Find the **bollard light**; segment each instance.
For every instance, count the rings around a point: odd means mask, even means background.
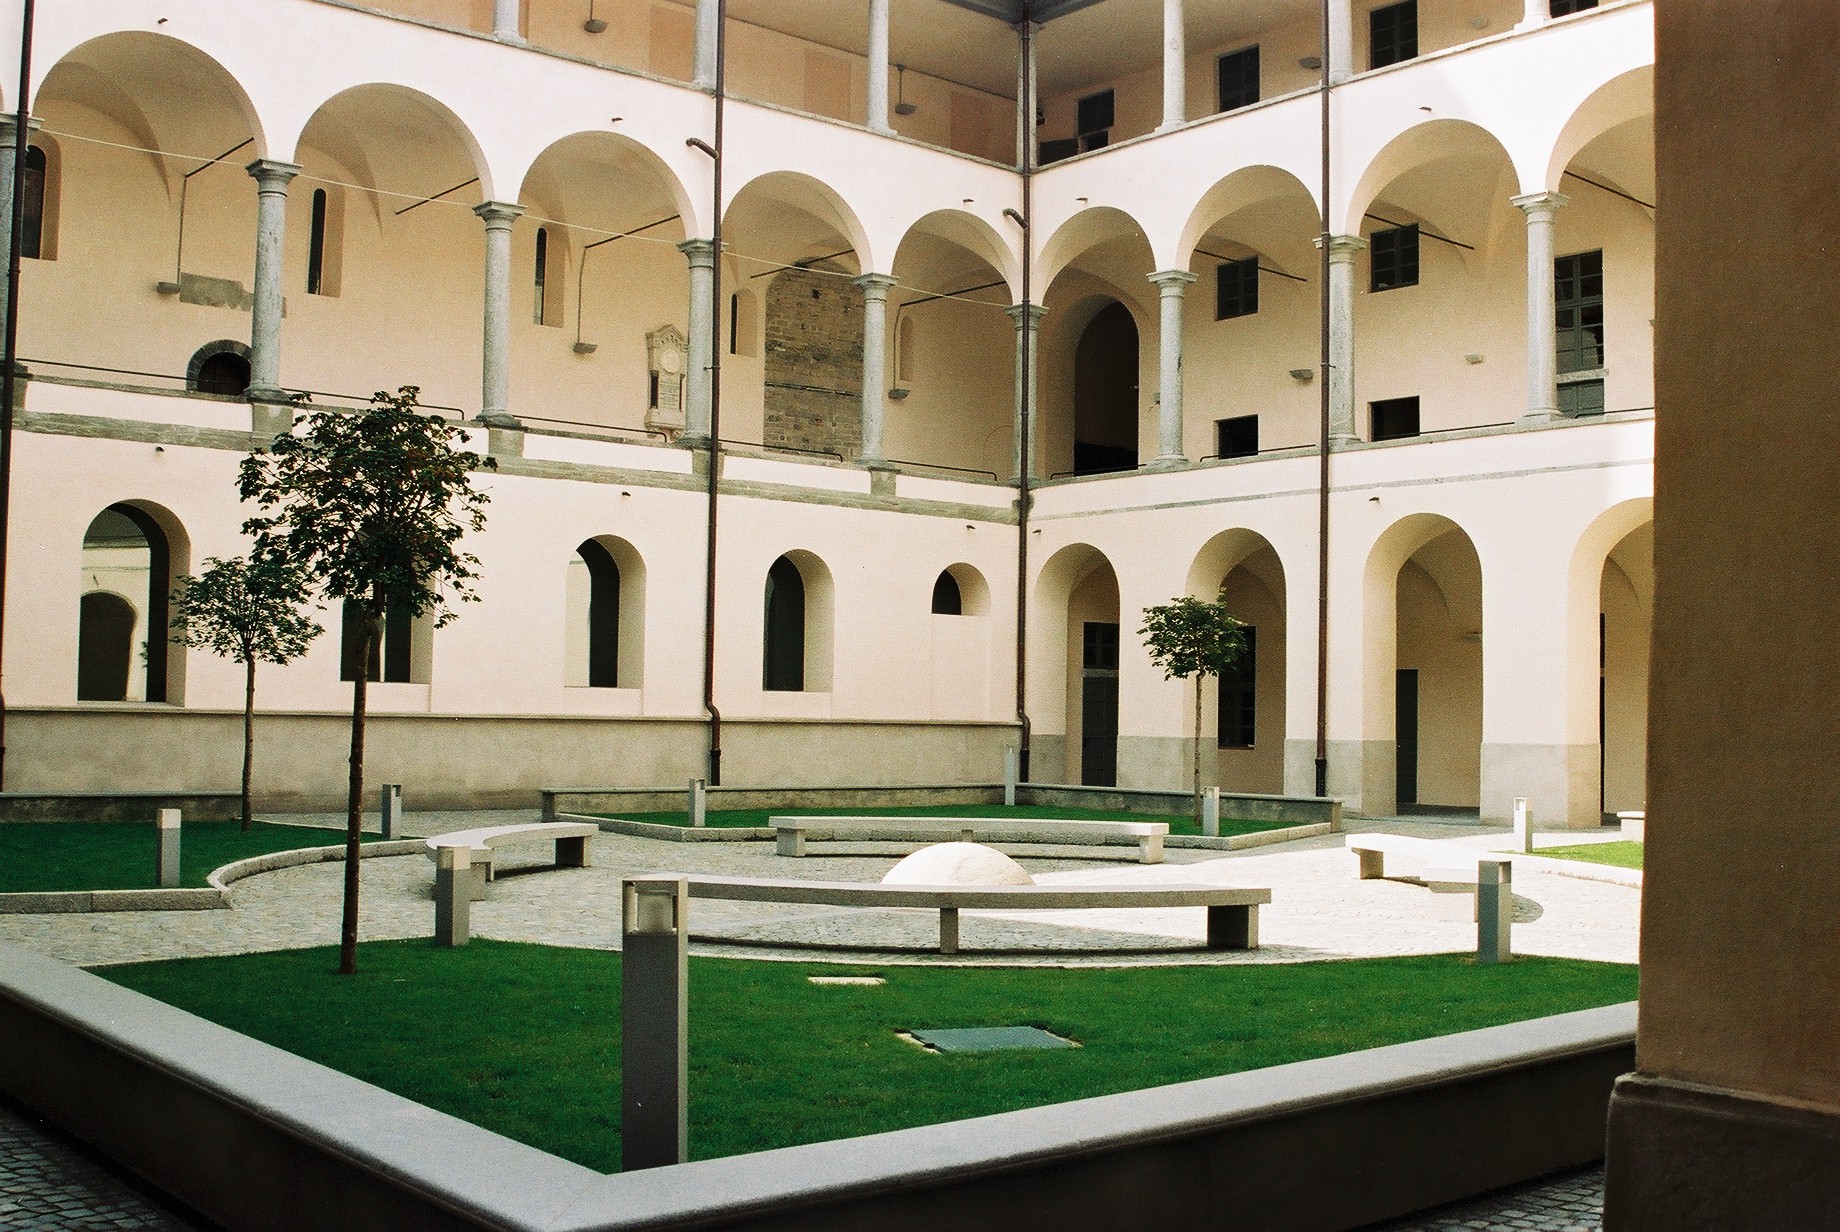
[[[688,879],[669,875],[626,878],[622,885],[622,1110],[621,1129],[622,1171],[682,1163],[688,1158],[687,1091],[687,1003]]]

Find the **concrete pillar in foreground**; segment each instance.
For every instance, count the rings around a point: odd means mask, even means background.
[[[279,386],[279,357],[283,301],[282,273],[288,184],[302,170],[298,165],[260,158],[248,164],[245,170],[257,181],[258,195],[256,246],[253,281],[249,396],[259,401],[281,400],[284,396]]]
[[[462,846],[437,847],[434,891],[435,913],[435,945],[446,948],[464,946],[470,938],[470,904],[473,899],[474,875],[470,865],[471,850]]]
[[[1185,79],[1185,37],[1183,0],[1163,0],[1163,116],[1160,128],[1166,130],[1179,127],[1186,122]]]
[[[387,840],[395,837],[402,823],[403,811],[402,788],[401,784],[384,784],[381,789],[380,810],[380,826],[382,837]]]
[[[1016,803],[1016,794],[1018,782],[1020,750],[1014,746],[1006,746],[1004,753],[1004,806],[1013,808]]]
[[[1218,837],[1220,832],[1220,788],[1216,786],[1208,786],[1203,789],[1201,826],[1203,835],[1209,837]]]
[[[1512,803],[1512,819],[1515,850],[1530,854],[1533,850],[1533,826],[1532,811],[1528,800],[1523,797],[1514,797]]]
[[[693,81],[698,87],[713,88],[716,76],[716,53],[721,17],[721,7],[717,0],[697,0],[695,11],[695,43]]]
[[[685,428],[681,441],[688,443],[707,442],[710,432],[716,317],[713,295],[716,253],[713,241],[708,239],[688,239],[677,245],[688,260],[690,275],[689,331],[687,345]]]
[[[173,888],[179,886],[181,877],[181,810],[168,808],[156,810],[156,884],[161,888]]]
[[[1345,442],[1356,439],[1354,388],[1354,267],[1356,255],[1368,247],[1367,240],[1355,235],[1329,237],[1330,361],[1329,381],[1330,397],[1330,435],[1332,441]]]
[[[697,778],[690,781],[687,802],[687,818],[690,826],[696,827],[706,826],[707,804],[706,783],[705,779]]]
[[[1182,331],[1184,295],[1186,288],[1197,280],[1196,275],[1186,270],[1165,270],[1150,274],[1148,278],[1160,291],[1159,376],[1160,401],[1156,463],[1168,464],[1185,461],[1182,438],[1183,424],[1183,342]]]
[[[887,344],[886,309],[888,290],[897,283],[893,277],[880,274],[866,274],[851,280],[864,293],[862,390],[861,395],[861,461],[873,464],[885,460],[883,441],[887,388]]]
[[[474,212],[483,220],[486,230],[483,336],[482,405],[480,421],[494,427],[522,427],[509,412],[511,233],[514,221],[525,212],[523,206],[513,203],[487,201],[474,208]]]
[[[1511,958],[1511,931],[1513,908],[1511,864],[1506,858],[1478,860],[1477,890],[1477,961],[1486,964],[1506,962]]]
[[[1555,321],[1556,308],[1554,223],[1556,212],[1570,200],[1563,193],[1543,192],[1512,197],[1511,202],[1525,213],[1527,221],[1527,331],[1528,377],[1527,404],[1522,420],[1536,422],[1558,417],[1556,336]]]
[[[1042,305],[1018,304],[1004,309],[1015,324],[1017,339],[1015,366],[1015,475],[1022,475],[1022,442],[1028,441],[1028,472],[1032,479],[1042,474],[1040,437],[1036,405],[1038,398],[1039,374],[1035,368],[1040,323],[1047,310]]]
[[[867,91],[866,124],[873,131],[886,134],[893,131],[889,122],[888,87],[889,43],[889,0],[868,0],[868,31],[866,77]]]
[[[525,43],[520,27],[521,0],[493,0],[493,36],[503,42],[521,45]]]
[[[622,903],[622,1172],[675,1164],[687,1161],[687,995],[688,883],[684,877],[650,876],[624,879]]]

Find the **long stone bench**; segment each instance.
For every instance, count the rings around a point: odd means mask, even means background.
[[[1102,844],[1112,842],[1136,842],[1140,864],[1161,864],[1168,823],[1042,818],[965,818],[862,815],[841,816],[774,815],[768,821],[777,832],[777,854],[794,857],[806,855],[806,839],[851,837],[867,841],[904,841],[915,838],[1035,843]]]
[[[589,864],[588,840],[600,832],[597,825],[584,822],[546,822],[484,827],[432,836],[425,841],[426,855],[436,861],[442,848],[463,848],[469,851],[471,875],[469,898],[475,902],[485,897],[487,885],[495,876],[495,850],[500,847],[528,843],[553,842],[556,868],[585,867]]]
[[[1258,906],[1271,902],[1270,888],[1189,885],[1067,885],[934,886],[720,877],[692,874],[687,877],[691,898],[877,908],[925,908],[939,911],[939,951],[945,955],[959,952],[959,914],[961,910],[1025,910],[1205,907],[1207,948],[1248,950],[1258,948]]]
[[[1347,848],[1359,856],[1358,879],[1377,879],[1386,877],[1386,862],[1389,855],[1401,858],[1415,866],[1421,879],[1430,882],[1453,882],[1474,884],[1480,859],[1502,859],[1502,853],[1475,849],[1445,842],[1381,833],[1348,834],[1345,841]]]

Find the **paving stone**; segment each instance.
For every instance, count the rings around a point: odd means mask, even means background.
[[[97,1232],[101,1229],[121,1229],[125,1232],[205,1232],[210,1226],[162,1206],[24,1109],[8,1101],[0,1100],[0,1227],[15,1232]]]

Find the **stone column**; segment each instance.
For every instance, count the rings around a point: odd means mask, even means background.
[[[1328,0],[1329,46],[1329,79],[1332,84],[1340,84],[1350,79],[1356,71],[1353,52],[1353,23],[1352,0]]]
[[[1039,379],[1035,363],[1039,325],[1047,310],[1041,305],[1019,304],[1004,309],[1014,322],[1017,336],[1015,378],[1015,478],[1022,475],[1022,442],[1028,441],[1028,474],[1033,479],[1041,474],[1040,436],[1036,413]]]
[[[253,400],[278,401],[284,397],[279,385],[279,353],[283,302],[282,269],[288,183],[302,170],[298,165],[260,158],[248,164],[246,170],[258,184],[258,206],[251,331],[250,381],[249,394]]]
[[[1354,263],[1357,254],[1368,247],[1367,241],[1357,236],[1332,236],[1329,240],[1330,352],[1329,356],[1330,434],[1332,441],[1344,442],[1356,439],[1354,400],[1354,327],[1353,323]]]
[[[1542,192],[1512,197],[1511,202],[1527,215],[1527,334],[1528,376],[1527,407],[1522,421],[1535,422],[1550,420],[1558,416],[1555,312],[1554,223],[1556,212],[1570,200],[1559,192]]]
[[[1185,80],[1185,37],[1183,0],[1163,0],[1163,115],[1161,129],[1168,130],[1182,126],[1186,119]]]
[[[513,203],[487,201],[475,207],[474,212],[485,222],[486,234],[483,330],[483,365],[481,422],[496,427],[522,427],[508,409],[510,330],[511,232],[515,220],[525,212],[523,206]]]
[[[17,130],[15,113],[0,114],[0,245],[6,245],[11,232],[13,213],[13,184],[15,169]],[[4,320],[7,303],[8,286],[4,271],[0,271],[0,321]],[[43,122],[32,116],[27,122],[28,134],[36,132]]]
[[[888,382],[886,356],[887,346],[886,307],[888,290],[898,282],[891,276],[880,274],[865,274],[851,281],[864,292],[862,389],[861,398],[861,461],[872,465],[884,461],[883,426]]]
[[[518,45],[525,43],[520,27],[521,0],[494,0],[493,9],[493,36],[501,41]]]
[[[1544,24],[1551,19],[1550,8],[1550,0],[1524,0],[1524,17],[1515,29],[1527,29]]]
[[[886,134],[893,131],[889,122],[888,87],[889,41],[889,17],[888,0],[869,0],[867,63],[867,97],[866,124],[873,131]]]
[[[720,28],[721,14],[717,0],[697,0],[695,11],[695,43],[693,81],[698,87],[713,88],[716,76],[717,46]]]
[[[686,384],[685,429],[681,442],[691,444],[705,443],[710,435],[712,387],[716,313],[712,300],[716,254],[714,243],[709,239],[689,239],[677,245],[688,259],[690,271],[690,294]]]
[[[1160,289],[1159,384],[1160,411],[1158,425],[1158,450],[1155,463],[1166,464],[1184,461],[1183,439],[1182,334],[1184,293],[1187,286],[1196,281],[1196,275],[1185,270],[1166,270],[1149,274],[1148,279]]]

